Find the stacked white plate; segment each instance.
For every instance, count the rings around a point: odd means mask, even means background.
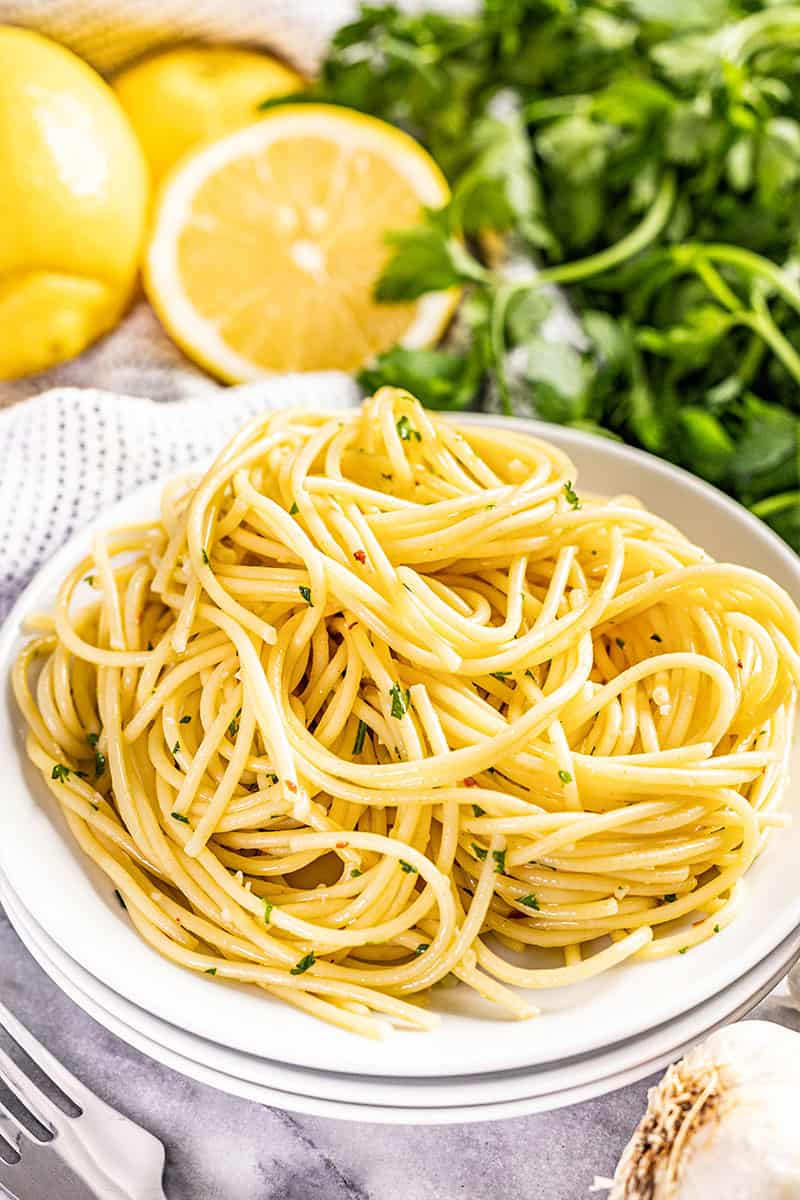
[[[800,953],[799,822],[775,835],[747,877],[741,913],[729,928],[688,954],[650,963],[628,963],[593,981],[537,994],[541,1017],[522,1023],[501,1018],[471,992],[458,987],[433,993],[443,1022],[432,1034],[394,1030],[379,1044],[332,1028],[251,988],[230,986],[180,969],[152,952],[136,935],[105,877],[88,864],[73,844],[55,802],[25,758],[22,722],[8,690],[0,714],[0,751],[5,775],[0,807],[0,899],[23,942],[46,971],[82,1008],[126,1041],[177,1070],[231,1092],[287,1109],[347,1119],[420,1124],[495,1119],[559,1107],[609,1091],[653,1072],[720,1023],[740,1017],[781,979]],[[518,420],[512,424],[557,443],[574,458],[585,491],[632,493],[718,557],[763,570],[800,599],[800,561],[767,527],[712,488],[650,456],[583,433]],[[0,635],[0,670],[7,675],[21,639],[19,628],[25,614],[50,607],[59,579],[89,548],[91,528],[64,547],[30,584]],[[97,526],[107,527],[152,518],[158,511],[159,486],[149,486],[112,509]],[[796,789],[789,787],[785,807],[800,815]]]

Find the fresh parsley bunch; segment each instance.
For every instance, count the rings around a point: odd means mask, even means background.
[[[361,374],[366,388],[391,383],[407,387],[431,408],[456,409],[482,402],[623,438],[692,469],[746,503],[800,551],[800,291],[796,251],[800,222],[800,6],[729,0],[487,0],[474,18],[402,13],[394,6],[364,6],[357,20],[336,33],[313,97],[356,107],[402,125],[429,147],[450,178],[453,199],[444,210],[428,213],[421,227],[391,235],[393,254],[377,287],[378,297],[395,302],[458,284],[466,288],[460,318],[446,348],[429,352],[392,348]],[[580,323],[580,336],[555,341],[545,325],[553,285],[560,285]]]

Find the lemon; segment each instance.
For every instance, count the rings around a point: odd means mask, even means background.
[[[149,163],[154,180],[158,180],[188,150],[203,141],[218,137],[260,117],[259,105],[262,100],[301,90],[304,81],[301,76],[271,56],[253,51],[226,47],[182,47],[154,55],[124,70],[111,83],[138,136]]]
[[[146,214],[148,183],[146,163],[134,135],[112,91],[91,68],[67,50],[30,31],[0,25],[0,379],[16,377],[73,356],[117,321],[131,295],[140,256]]]
[[[458,298],[454,292],[429,294],[412,303],[380,304],[373,299],[373,286],[387,258],[386,230],[416,224],[423,205],[439,207],[449,199],[448,185],[436,164],[412,138],[382,121],[342,108],[318,104],[290,104],[270,110],[263,119],[203,148],[183,160],[165,182],[156,206],[144,273],[147,294],[170,333],[190,356],[224,379],[235,382],[253,379],[269,371],[354,369],[399,340],[408,347],[425,347],[439,338]]]

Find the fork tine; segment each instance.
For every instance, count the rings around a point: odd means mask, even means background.
[[[78,1109],[82,1108],[81,1100],[86,1095],[86,1089],[17,1019],[0,1001],[0,1025],[39,1068]],[[66,1117],[62,1110],[54,1106],[60,1118]],[[27,1082],[34,1083],[26,1075]]]
[[[15,1131],[24,1137],[40,1145],[49,1144],[42,1139],[22,1121],[7,1103],[3,1103],[0,1097],[0,1137],[7,1141],[15,1141]],[[35,1116],[29,1103],[17,1097],[21,1104],[31,1115]],[[49,1126],[43,1126],[50,1131]]]
[[[66,1116],[29,1076],[22,1071],[4,1049],[0,1045],[0,1078],[23,1105],[41,1125],[55,1135],[61,1123],[69,1120]],[[31,1092],[36,1093],[32,1098]]]

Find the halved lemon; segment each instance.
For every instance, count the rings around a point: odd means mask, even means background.
[[[145,268],[145,285],[151,301],[169,332],[187,354],[218,376],[232,382],[248,381],[273,371],[354,370],[397,341],[414,348],[431,345],[439,338],[458,300],[457,291],[426,295],[413,303],[379,304],[373,298],[373,286],[388,256],[385,231],[415,225],[424,206],[439,207],[450,198],[447,183],[434,161],[412,138],[384,122],[344,108],[318,104],[292,104],[276,108],[259,121],[210,144],[184,159],[166,180],[157,202]]]

